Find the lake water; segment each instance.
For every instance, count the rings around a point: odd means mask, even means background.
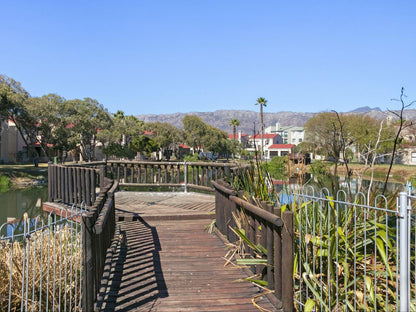
[[[6,222],[12,218],[20,219],[25,211],[32,217],[41,214],[41,207],[36,207],[36,204],[40,198],[39,202],[42,203],[47,200],[47,186],[42,187],[32,187],[23,189],[7,190],[0,190],[0,225]]]

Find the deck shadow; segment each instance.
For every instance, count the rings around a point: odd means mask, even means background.
[[[117,247],[113,255],[109,285],[102,285],[100,293],[98,297],[103,299],[97,302],[97,311],[131,311],[146,307],[150,308],[157,303],[158,298],[164,298],[169,296],[162,269],[160,256],[161,246],[156,228],[148,224],[141,217],[136,221],[124,221],[118,222],[119,231]]]

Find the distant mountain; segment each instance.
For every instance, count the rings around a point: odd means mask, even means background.
[[[141,115],[135,116],[140,120],[146,122],[167,122],[179,128],[183,127],[182,120],[184,116],[191,115],[195,115],[201,118],[205,122],[228,133],[232,133],[232,128],[229,124],[230,120],[234,118],[239,119],[241,126],[236,128],[244,133],[252,134],[255,128],[257,133],[259,131],[260,119],[259,112],[235,110],[218,110],[213,112],[200,112],[180,113],[156,115],[152,114],[146,115]],[[279,113],[264,113],[264,121],[265,127],[276,124],[278,122],[284,126],[294,125],[295,126],[302,126],[310,118],[317,113],[277,112]]]
[[[379,107],[371,108],[368,106],[363,106],[365,107],[360,107],[349,112],[354,113],[367,113],[373,111],[380,111],[381,113],[381,109]]]
[[[179,128],[183,128],[182,119],[187,115],[194,115],[198,116],[207,123],[228,133],[232,133],[232,128],[229,124],[230,120],[234,118],[239,119],[241,126],[236,128],[244,133],[249,134],[253,134],[255,128],[256,133],[259,131],[260,119],[259,112],[252,111],[230,110],[218,110],[213,112],[201,112],[179,113],[154,115],[156,114],[140,115],[135,116],[140,120],[147,122],[167,122]],[[291,112],[283,111],[285,112],[268,113],[264,113],[264,121],[265,127],[274,125],[278,122],[283,126],[303,126],[307,120],[318,113],[305,113]],[[394,120],[398,118],[390,112],[386,111],[382,111],[378,108],[361,107],[346,113],[363,114],[368,115],[373,118],[380,119],[384,119],[388,116],[392,116]],[[416,109],[406,110],[404,114],[405,118],[415,120],[416,118]]]

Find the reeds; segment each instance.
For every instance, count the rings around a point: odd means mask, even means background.
[[[81,235],[77,229],[80,225],[69,222],[63,226],[47,227],[27,235],[23,240],[15,240],[7,239],[0,241],[0,311],[54,311],[61,308],[70,311],[79,310],[80,305],[82,277],[81,246]]]

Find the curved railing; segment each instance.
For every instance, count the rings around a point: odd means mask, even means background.
[[[159,162],[137,161],[116,161],[112,160],[107,162],[107,176],[119,182],[120,186],[138,186],[153,187],[157,186],[178,187],[183,187],[185,191],[189,188],[197,189],[207,191],[213,191],[211,181],[227,178],[235,174],[237,168],[236,164],[230,163],[202,162]]]

